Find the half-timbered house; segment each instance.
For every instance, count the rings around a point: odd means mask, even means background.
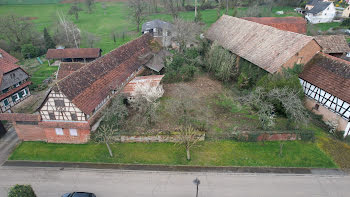
[[[120,92],[128,82],[143,70],[144,66],[154,55],[154,51],[152,51],[150,43],[153,38],[148,33],[138,38],[85,65],[72,66],[74,71],[68,70],[67,72],[61,73],[60,80],[48,91],[44,101],[38,110],[40,118],[34,117],[30,117],[30,124],[22,125],[21,117],[16,115],[3,117],[14,121],[15,128],[18,135],[22,140],[35,140],[34,136],[38,136],[36,140],[58,143],[86,143],[89,139],[91,128],[99,116],[99,112],[104,108],[111,98]]]
[[[7,112],[11,112],[11,107],[19,103],[25,99],[30,95],[29,87],[28,87],[31,83],[29,79],[29,75],[19,66],[15,64],[18,60],[7,53],[4,50],[0,49],[0,108],[2,113]]]
[[[314,113],[322,115],[325,121],[336,121],[338,124],[338,130],[345,131],[344,135],[350,135],[350,88],[350,62],[319,52],[321,53],[316,54],[312,60],[305,65],[303,72],[299,75],[300,83],[302,84],[305,95],[307,96],[306,101],[306,107],[313,111]]]

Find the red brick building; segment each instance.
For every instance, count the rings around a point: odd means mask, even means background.
[[[85,65],[73,66],[73,69],[67,69],[68,72],[63,72],[59,77],[60,80],[49,90],[44,101],[38,109],[38,114],[34,115],[28,114],[7,114],[0,116],[0,119],[12,121],[20,139],[26,141],[45,141],[55,143],[86,143],[90,138],[90,134],[91,128],[99,116],[99,112],[103,109],[110,100],[123,89],[125,85],[144,69],[144,65],[154,56],[150,44],[152,37],[147,34],[138,38]]]

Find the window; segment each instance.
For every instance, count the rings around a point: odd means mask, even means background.
[[[78,119],[76,114],[75,113],[71,113],[71,116],[72,120],[77,121]]]
[[[1,91],[4,93],[5,93],[9,91],[9,88],[7,88]]]
[[[77,130],[75,129],[69,129],[70,135],[73,136],[78,136]]]
[[[8,98],[4,99],[3,102],[4,106],[8,106],[9,104]]]
[[[55,115],[54,113],[49,113],[49,116],[50,120],[56,120]]]
[[[319,108],[319,104],[316,104],[314,107],[315,110],[318,110]]]
[[[15,73],[11,73],[10,76],[12,79],[15,78]]]
[[[65,107],[64,101],[62,100],[55,100],[54,102],[56,107]]]
[[[13,93],[12,98],[13,102],[15,102],[19,100],[20,98],[18,94],[18,93],[14,94]]]
[[[20,86],[20,83],[16,83],[18,84],[15,84],[15,88]]]
[[[62,128],[55,128],[56,134],[57,135],[64,135],[63,130]]]
[[[23,96],[26,96],[28,92],[26,91],[28,90],[24,89],[21,91],[23,92]]]
[[[1,52],[0,54],[0,58],[3,58],[3,56]]]

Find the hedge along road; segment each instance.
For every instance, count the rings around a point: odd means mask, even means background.
[[[350,176],[298,175],[254,174],[207,173],[156,172],[132,171],[106,170],[78,169],[40,168],[4,167],[0,167],[0,196],[7,196],[8,189],[15,184],[31,184],[36,192],[37,196],[56,197],[68,192],[77,191],[86,191],[93,192],[99,197],[103,197],[120,196],[125,197],[129,196],[138,197],[146,196],[177,197],[191,197],[195,196],[196,188],[192,181],[196,178],[200,179],[199,192],[199,197],[219,196],[223,197],[228,196],[266,197],[277,196],[289,197],[310,196],[335,196],[339,197],[346,196],[350,193],[350,187],[348,187],[350,180]]]

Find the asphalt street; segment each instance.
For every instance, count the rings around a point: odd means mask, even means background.
[[[18,167],[0,167],[0,197],[6,197],[8,190],[12,185],[19,184],[31,184],[39,197],[57,197],[67,192],[76,191],[86,191],[93,192],[99,197],[143,197],[147,196],[164,197],[195,197],[196,188],[192,181],[197,177],[201,182],[199,186],[199,197],[224,197],[228,196],[233,197],[270,197],[274,196],[279,197],[296,197],[300,196],[311,197],[324,197],[333,196],[335,197],[350,196],[350,176],[344,175],[299,175],[267,174],[245,174],[223,173],[196,173],[174,172],[157,172],[135,171],[105,170],[81,169],[38,168]]]

